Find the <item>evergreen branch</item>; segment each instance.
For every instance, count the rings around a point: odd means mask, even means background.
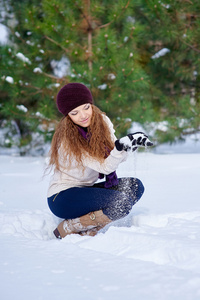
[[[189,0],[184,0],[184,2],[186,2],[192,5],[194,4]],[[179,2],[182,2],[182,0],[179,0]]]
[[[63,14],[63,13],[60,12],[59,5],[53,4],[53,8],[54,7],[56,12],[65,20],[65,18]]]
[[[116,16],[116,19],[111,21],[110,22],[103,25],[99,26],[96,28],[94,29],[99,29],[104,28],[108,26],[114,22],[115,20],[121,16],[128,7],[130,3],[130,0],[128,0],[127,4],[125,6],[121,11],[121,12],[118,16],[117,18]]]
[[[55,80],[62,82],[64,82],[62,81],[66,82],[66,79],[62,77],[62,78],[57,77],[53,75],[43,72],[42,74],[43,74],[47,77],[52,79]]]
[[[81,13],[86,21],[88,25],[87,31],[88,37],[88,65],[90,72],[92,69],[92,60],[91,58],[93,54],[92,51],[92,34],[93,30],[91,22],[91,18],[89,10],[90,6],[90,0],[88,0],[86,4],[86,5],[88,9],[88,15],[86,15],[84,11],[78,6],[77,5],[76,1],[75,4],[78,9]]]
[[[58,46],[62,49],[67,53],[71,52],[70,51],[64,47],[59,44],[59,43],[47,36],[44,36],[44,38],[45,38]],[[85,47],[82,47],[80,44],[75,43],[73,44],[77,46],[77,48],[83,49],[81,50],[85,50]],[[64,37],[60,35],[62,38]]]
[[[35,92],[29,92],[28,94],[29,96],[32,95],[30,96],[36,95],[42,93],[42,90],[38,87],[34,86],[30,84],[28,86],[29,87],[36,90]],[[20,94],[25,96],[26,95],[26,91],[25,90],[21,90]],[[26,87],[27,87],[27,86],[23,86]]]
[[[131,74],[134,70],[134,68],[132,68],[130,72],[128,74],[124,74],[125,70],[126,69],[122,69],[123,74],[125,78],[126,78],[131,75]],[[137,81],[138,81],[138,80],[137,79]]]
[[[51,42],[55,44],[65,51],[67,54],[69,51],[67,49],[60,45],[61,44],[57,42],[51,38],[45,35],[44,38],[45,38]]]
[[[24,117],[25,116],[29,119],[34,119],[32,120],[36,119],[40,119],[42,117],[39,117],[36,115],[29,112],[25,112],[27,113],[24,113]],[[13,111],[15,110],[10,110],[10,111],[12,114],[13,115],[17,118],[21,118],[20,119],[22,118],[22,114],[19,110],[19,112]],[[48,121],[53,122],[53,121],[48,119],[44,117],[44,119]]]
[[[30,95],[33,96],[39,94],[43,92],[42,90],[38,90],[38,91],[30,93],[29,92],[29,97]]]
[[[118,48],[120,48],[124,46],[124,44],[128,43],[131,38],[133,37],[133,33],[135,29],[135,27],[132,27],[131,30],[130,34],[126,42],[125,42],[118,46]]]
[[[10,26],[9,29],[13,36],[17,37],[20,41],[21,40],[22,43],[26,44],[26,40],[21,37],[21,34],[18,35],[20,36],[16,36],[15,32],[17,31],[13,30]]]
[[[200,132],[200,129],[196,128],[198,129],[194,129],[190,131],[189,130],[187,131],[182,131],[182,133],[180,133],[184,136],[190,135],[191,134],[195,134]]]
[[[38,91],[35,93],[38,93],[42,90],[38,87],[34,86],[33,85],[29,83],[28,86],[29,87],[33,88],[34,89]],[[25,84],[24,87],[26,87]],[[23,90],[22,92],[24,92]]]
[[[200,53],[200,50],[196,48],[188,43],[182,40],[182,43],[186,45],[190,48],[199,53]]]
[[[142,76],[141,78],[136,80],[132,80],[133,84],[134,82],[143,81],[144,79]]]
[[[92,32],[92,28],[91,23],[89,19],[84,12],[77,4],[75,1],[75,5],[80,12],[82,14],[88,25],[88,30],[90,31],[91,30]]]

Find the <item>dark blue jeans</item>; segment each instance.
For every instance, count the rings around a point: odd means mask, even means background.
[[[75,187],[64,190],[48,198],[48,203],[49,207],[53,214],[60,218],[67,219],[71,219],[79,217],[93,211],[102,210],[107,217],[112,220],[116,220],[124,217],[129,214],[131,210],[133,205],[140,199],[144,191],[144,187],[142,183],[139,179],[135,178],[119,178],[119,184],[116,186],[108,189],[104,188],[104,183],[99,183],[95,184],[91,187]]]

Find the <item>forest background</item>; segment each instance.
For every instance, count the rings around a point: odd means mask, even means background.
[[[44,154],[44,144],[50,142],[57,123],[63,117],[58,112],[56,106],[56,96],[60,88],[69,82],[81,82],[88,86],[91,90],[95,100],[95,104],[108,114],[114,124],[119,137],[127,133],[133,122],[137,122],[146,132],[150,134],[156,145],[166,142],[175,142],[179,140],[184,140],[186,135],[200,132],[200,0],[157,1],[133,0],[80,0],[74,1],[64,0],[0,0],[0,148],[10,148],[17,147],[21,155],[28,154],[33,147],[37,148],[39,154]]]

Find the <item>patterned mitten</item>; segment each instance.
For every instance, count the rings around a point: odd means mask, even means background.
[[[127,151],[134,151],[139,147],[148,147],[153,146],[153,143],[149,140],[147,135],[146,135],[142,132],[135,132],[137,133],[130,134],[115,141],[115,145],[117,150],[120,151],[124,150]]]

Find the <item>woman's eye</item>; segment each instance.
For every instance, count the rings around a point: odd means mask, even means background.
[[[86,108],[85,106],[85,110],[87,110],[91,107],[90,106],[89,104]]]

